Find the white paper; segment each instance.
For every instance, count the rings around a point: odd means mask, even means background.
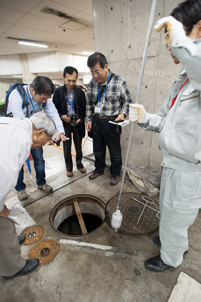
[[[109,123],[120,126],[122,127],[127,125],[128,123],[129,125],[129,120],[125,120],[123,121],[118,123],[114,121],[109,121]]]

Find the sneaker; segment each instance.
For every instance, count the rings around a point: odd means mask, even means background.
[[[33,258],[35,259],[26,260],[26,264],[25,265],[19,272],[12,276],[7,277],[3,277],[3,279],[7,280],[12,279],[16,277],[26,275],[32,272],[39,266],[40,262],[38,258]]]
[[[42,186],[38,185],[38,189],[39,189],[47,193],[49,193],[53,192],[53,188],[49,185],[47,184],[43,184],[45,185],[40,185]]]
[[[120,176],[115,176],[117,177],[112,177],[110,181],[110,185],[114,186],[114,185],[118,184],[119,180],[120,180]]]
[[[26,239],[25,235],[19,235],[18,238],[19,245],[21,245]]]
[[[86,168],[84,167],[80,168],[77,169],[82,173],[86,173]]]
[[[21,201],[28,199],[28,195],[25,190],[21,190],[23,191],[18,191],[17,196],[18,194],[18,199]]]
[[[68,177],[72,177],[73,175],[73,171],[67,171],[66,174]]]
[[[94,171],[93,171],[91,175],[90,173],[89,179],[92,180],[93,180],[100,176],[104,174],[104,172],[98,173]]]

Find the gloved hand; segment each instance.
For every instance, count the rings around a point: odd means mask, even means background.
[[[150,114],[146,112],[146,111],[143,105],[139,104],[130,104],[129,109],[129,118],[130,122],[135,122],[144,124],[148,122],[150,118]]]
[[[164,36],[164,38],[167,42],[169,46],[170,51],[172,47],[172,44],[175,45],[180,41],[182,37],[186,36],[182,23],[178,21],[174,18],[172,16],[168,16],[160,19],[157,21],[155,26],[154,27],[158,33],[159,32],[160,32],[162,28],[166,28],[167,29],[167,33]]]

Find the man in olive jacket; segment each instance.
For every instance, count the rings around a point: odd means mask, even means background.
[[[65,135],[70,139],[64,142],[63,143],[64,152],[64,156],[66,167],[67,172],[66,173],[68,177],[73,177],[73,164],[71,152],[71,141],[72,143],[71,132],[73,135],[73,139],[75,147],[76,153],[76,165],[78,170],[82,173],[86,173],[86,170],[82,163],[82,139],[85,135],[85,123],[84,123],[86,108],[86,101],[84,92],[79,88],[75,86],[78,76],[78,72],[76,68],[70,66],[66,66],[63,72],[63,79],[65,84],[55,90],[53,98],[53,102],[58,111],[64,126],[65,131]]]

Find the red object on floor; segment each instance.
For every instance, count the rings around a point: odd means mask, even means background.
[[[31,153],[29,155],[29,161],[32,160],[33,160]]]

